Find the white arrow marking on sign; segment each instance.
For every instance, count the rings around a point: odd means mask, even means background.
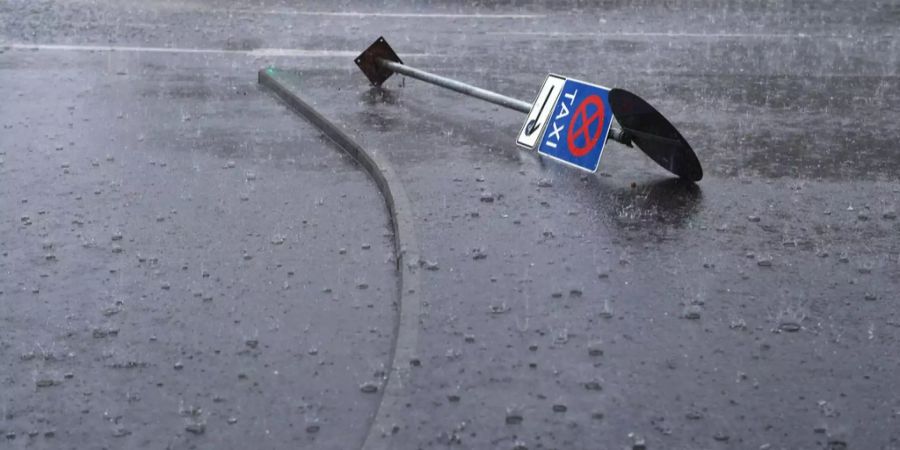
[[[543,136],[546,130],[556,104],[561,94],[562,88],[565,82],[565,78],[550,73],[545,80],[540,91],[532,104],[531,109],[519,134],[517,140],[517,145],[533,150]]]

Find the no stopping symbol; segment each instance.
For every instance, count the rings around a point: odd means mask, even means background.
[[[595,146],[603,133],[603,126],[606,113],[603,100],[598,96],[592,94],[584,99],[576,109],[569,124],[570,131],[567,135],[567,141],[569,152],[576,157],[580,157],[589,153]]]
[[[566,79],[552,109],[552,113],[548,118],[547,126],[538,146],[538,152],[542,155],[589,172],[597,172],[613,116],[609,103],[609,89],[604,87],[572,79]]]

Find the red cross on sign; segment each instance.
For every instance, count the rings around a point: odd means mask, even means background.
[[[576,157],[580,157],[589,153],[596,145],[604,131],[603,126],[606,113],[603,100],[598,96],[592,94],[585,98],[578,106],[575,111],[569,124],[570,131],[567,136],[567,142],[570,153]],[[595,110],[589,114],[588,107],[593,105]],[[583,144],[579,145],[576,143],[583,136]],[[580,126],[576,126],[580,121]]]

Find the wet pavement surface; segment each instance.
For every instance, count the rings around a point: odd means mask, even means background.
[[[898,368],[900,245],[897,106],[900,102],[899,8],[891,3],[778,2],[755,6],[685,1],[658,6],[506,3],[490,8],[407,3],[289,6],[273,2],[258,5],[11,2],[0,7],[2,26],[0,140],[0,275],[3,440],[15,447],[359,447],[376,411],[395,333],[398,292],[389,218],[373,181],[317,131],[256,85],[256,69],[271,65],[298,71],[298,93],[368,150],[388,160],[409,197],[419,247],[422,307],[416,341],[417,362],[403,391],[394,429],[372,430],[392,448],[867,448],[900,449],[900,386]],[[674,181],[640,152],[610,142],[597,175],[586,175],[517,149],[514,140],[524,116],[396,75],[381,89],[370,88],[351,58],[383,34],[406,62],[529,101],[549,71],[637,92],[666,114],[695,148],[707,174],[697,186]]]
[[[360,392],[364,385],[379,386],[389,360],[395,324],[396,291],[390,221],[374,183],[350,161],[256,87],[255,79],[231,71],[231,61],[128,53],[79,53],[52,51],[4,53],[0,121],[3,125],[0,266],[0,357],[2,361],[2,448],[151,448],[303,447],[315,442],[330,449],[361,444],[381,394]]]

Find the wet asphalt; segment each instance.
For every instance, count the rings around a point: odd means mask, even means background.
[[[273,65],[298,72],[297,92],[366,148],[388,161],[409,198],[420,260],[421,302],[413,367],[392,429],[374,431],[393,448],[635,448],[890,449],[900,447],[898,360],[900,254],[898,129],[900,89],[899,7],[880,2],[634,3],[613,1],[439,5],[421,2],[283,4],[9,2],[0,6],[0,133],[0,359],[1,445],[13,448],[355,448],[361,446],[380,403],[396,330],[399,296],[390,218],[373,181],[315,129],[256,84],[256,69]],[[697,186],[679,183],[637,151],[610,142],[597,175],[585,175],[515,148],[523,116],[396,75],[381,89],[370,88],[351,59],[381,34],[409,64],[530,101],[548,71],[636,91],[665,113],[694,147],[707,175]]]

